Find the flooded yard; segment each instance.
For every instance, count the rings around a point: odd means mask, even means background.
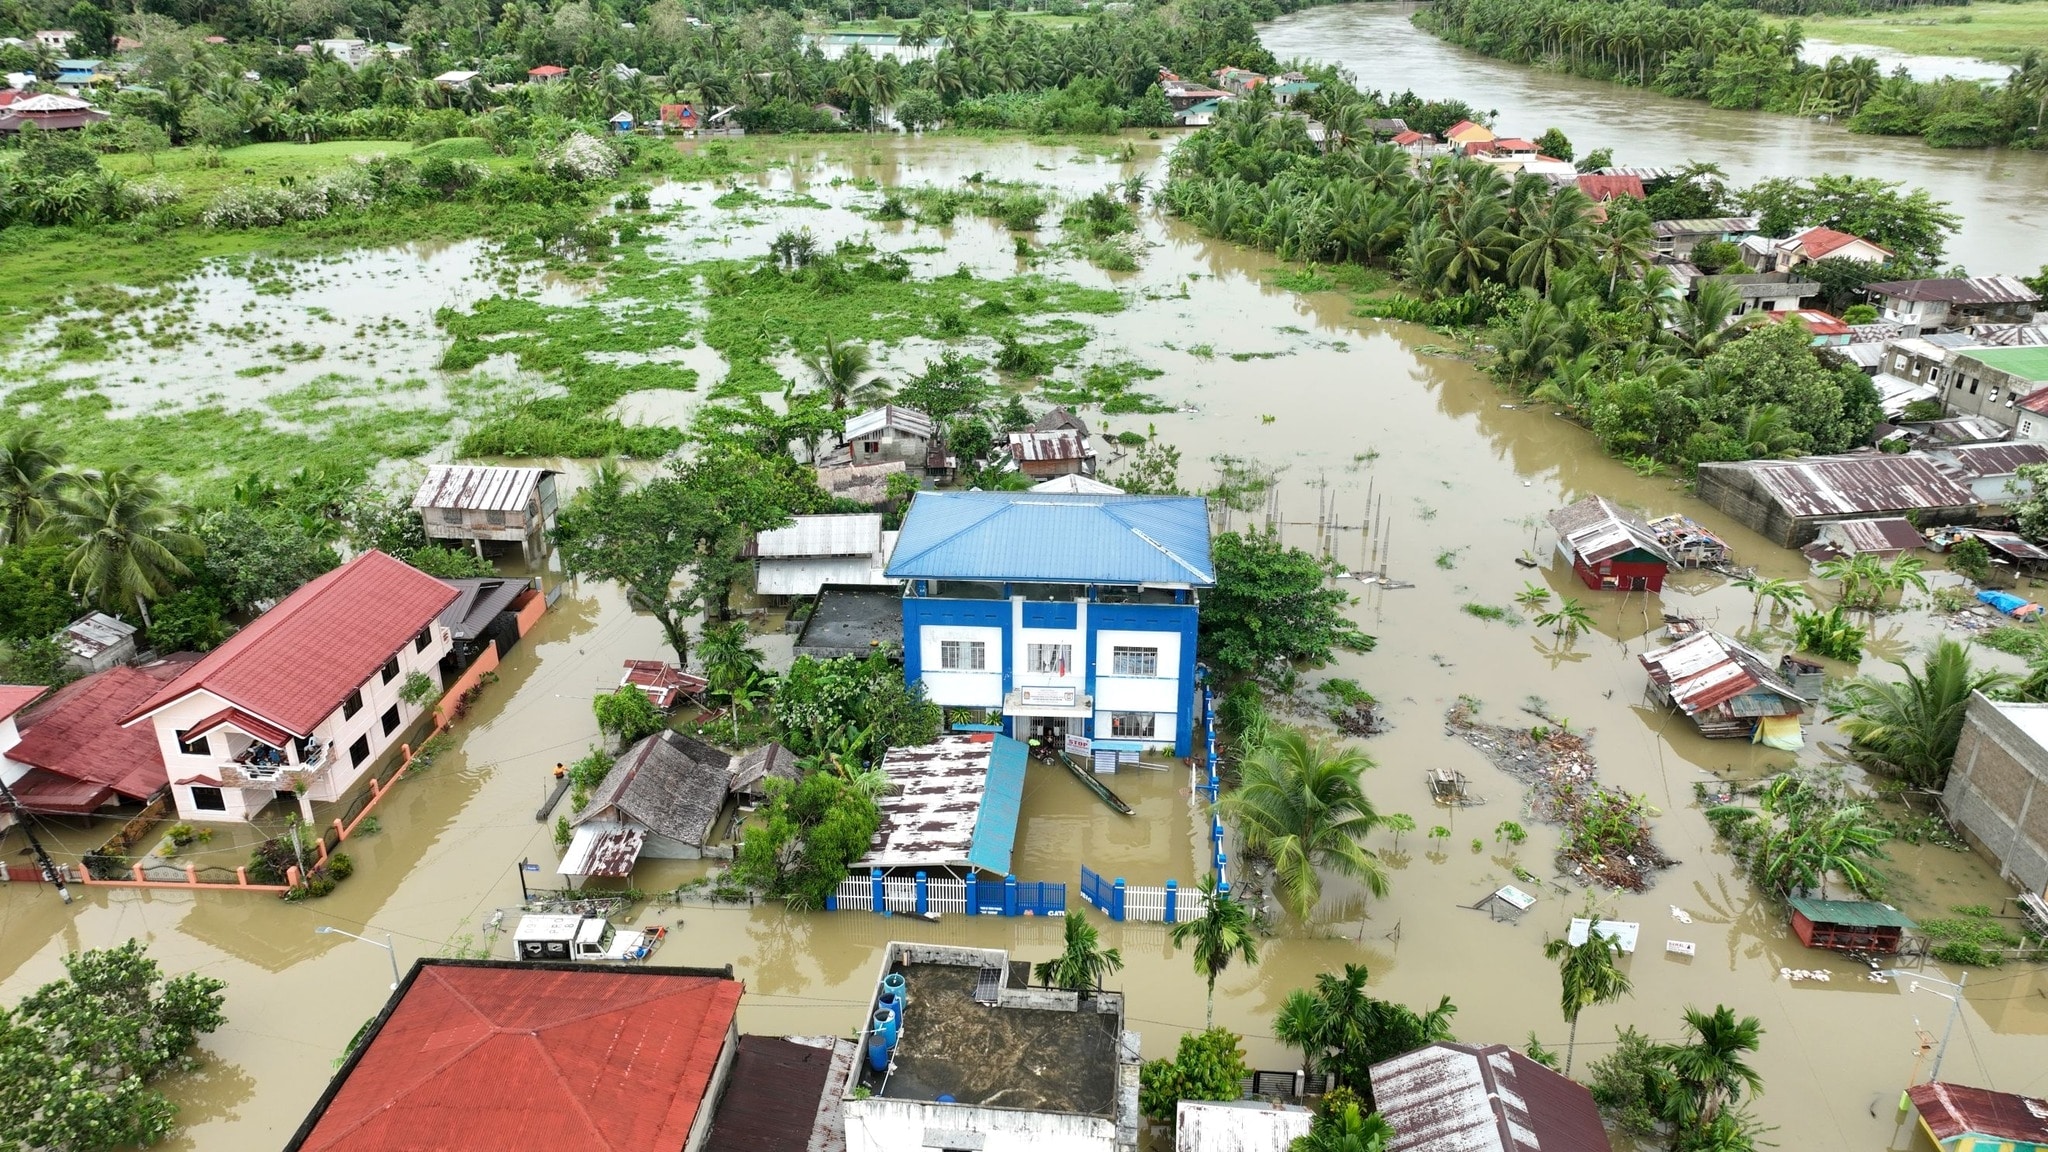
[[[1109,432],[1156,430],[1183,453],[1181,484],[1206,488],[1222,455],[1279,469],[1277,522],[1289,543],[1318,547],[1318,509],[1336,508],[1329,551],[1355,570],[1372,554],[1361,525],[1381,519],[1377,548],[1398,588],[1356,583],[1353,616],[1379,647],[1304,678],[1349,677],[1380,698],[1390,729],[1361,743],[1377,763],[1364,782],[1381,811],[1412,814],[1417,831],[1373,838],[1393,871],[1385,900],[1335,880],[1313,924],[1288,926],[1217,984],[1216,1022],[1241,1032],[1255,1068],[1292,1068],[1299,1058],[1272,1038],[1272,1019],[1286,993],[1347,962],[1368,965],[1376,995],[1425,1006],[1449,994],[1460,1039],[1564,1046],[1556,972],[1540,951],[1586,903],[1578,885],[1550,879],[1558,830],[1529,817],[1522,786],[1446,725],[1446,713],[1469,696],[1485,723],[1527,727],[1539,711],[1588,736],[1604,782],[1648,797],[1658,846],[1676,861],[1644,894],[1596,894],[1602,917],[1642,923],[1632,998],[1585,1013],[1578,1066],[1606,1052],[1616,1025],[1675,1039],[1683,1007],[1723,1004],[1764,1021],[1759,1112],[1777,1144],[1873,1151],[1914,1146],[1894,1107],[1912,1069],[1916,1022],[1938,1034],[1948,1002],[1869,980],[1863,965],[1798,946],[1780,909],[1753,889],[1702,818],[1695,783],[1756,779],[1794,762],[1792,753],[1699,737],[1687,720],[1649,703],[1638,654],[1659,644],[1662,612],[1695,615],[1728,632],[1751,630],[1750,596],[1714,574],[1686,573],[1658,595],[1587,592],[1553,557],[1542,515],[1587,493],[1704,522],[1762,574],[1808,580],[1806,562],[1707,509],[1670,477],[1643,477],[1604,455],[1587,434],[1538,408],[1519,407],[1427,329],[1354,317],[1348,295],[1281,290],[1271,256],[1214,243],[1146,208],[1138,272],[1110,274],[1054,249],[1033,271],[1123,297],[1119,312],[1031,318],[1085,326],[1074,367],[1129,359],[1161,373],[1141,383],[1172,412],[1088,418]],[[183,1109],[175,1150],[275,1147],[317,1098],[349,1038],[384,1002],[390,969],[370,945],[313,930],[324,924],[395,943],[400,963],[482,944],[491,912],[518,903],[520,860],[554,883],[551,827],[534,819],[554,766],[599,741],[589,700],[616,685],[622,660],[665,655],[659,627],[609,586],[573,585],[508,658],[444,756],[382,804],[380,833],[349,843],[357,873],[331,896],[296,905],[253,894],[84,890],[68,909],[47,888],[0,888],[0,999],[11,1001],[60,973],[63,953],[141,937],[169,972],[195,970],[228,981],[227,1026],[205,1041],[206,1070],[164,1084]],[[1136,139],[1131,154],[1003,143],[882,141],[792,152],[788,164],[736,182],[758,198],[720,209],[727,186],[668,186],[656,202],[681,210],[663,230],[658,259],[760,258],[778,230],[807,226],[826,244],[853,237],[904,255],[916,276],[1016,277],[1023,268],[1005,228],[963,214],[946,229],[870,219],[881,185],[955,183],[976,173],[1084,195],[1131,174],[1161,175],[1160,144]],[[947,917],[935,925],[868,914],[686,905],[642,907],[637,920],[671,927],[659,963],[732,966],[748,985],[742,1028],[765,1033],[853,1032],[883,945],[895,938],[1002,947],[1033,961],[1057,951],[1061,925],[1047,920]],[[1073,909],[1080,866],[1143,885],[1199,877],[1207,818],[1184,763],[1122,770],[1109,783],[1137,812],[1119,817],[1058,767],[1030,767],[1014,864],[1019,879],[1067,882]],[[380,371],[419,376],[430,398],[468,379],[433,368],[447,342],[430,317],[503,290],[501,272],[455,250],[383,252],[338,261],[300,303],[330,310],[335,328],[275,333],[328,349],[303,369],[363,375],[372,364],[331,363],[351,332],[391,327],[359,351]],[[1976,973],[1947,1064],[1959,1077],[2017,1092],[2048,1088],[2048,976],[2015,966]],[[1148,1057],[1165,1055],[1203,1019],[1203,982],[1160,925],[1100,924]],[[1894,902],[1918,917],[2011,894],[1975,854],[1893,843]],[[1528,623],[1474,617],[1466,604],[1508,606],[1527,579],[1587,602],[1598,628],[1568,645]],[[697,388],[636,391],[617,402],[629,419],[677,425],[717,387],[718,358],[678,345],[648,353],[697,372]],[[125,361],[102,378],[126,372],[257,403],[305,381],[290,372],[248,378],[183,360],[175,371]],[[1923,610],[1879,616],[1869,663],[1910,655],[1943,627]],[[1536,905],[1515,924],[1469,908],[1521,867],[1542,878]],[[908,339],[875,349],[878,368],[893,380],[936,354],[937,342]],[[1434,808],[1424,773],[1462,771],[1483,806]],[[190,287],[243,321],[255,287],[211,275]],[[603,307],[597,286],[518,281],[559,307]],[[703,874],[704,863],[653,862],[633,878],[650,893]],[[1824,762],[1838,740],[1813,725],[1800,760]],[[99,829],[63,832],[61,852],[75,855],[105,836]],[[1519,848],[1495,840],[1507,819],[1530,827]],[[1829,970],[1828,983],[1789,980],[1782,969]],[[1695,956],[1668,955],[1665,940],[1693,941]],[[961,343],[987,358],[995,341],[975,336]],[[1767,631],[1756,641],[1774,655],[1787,645]],[[786,642],[771,636],[761,646],[786,662]]]

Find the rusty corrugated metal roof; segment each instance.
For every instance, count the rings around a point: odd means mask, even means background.
[[[1933,458],[1920,454],[1870,454],[1807,457],[1791,460],[1701,465],[1705,468],[1738,468],[1752,472],[1758,483],[1794,517],[1850,516],[1915,508],[1930,509],[1972,507],[1977,503],[1973,494],[1941,471]]]
[[[2024,1141],[2036,1144],[2048,1144],[2048,1100],[1945,1082],[1933,1082],[1912,1086],[1907,1092],[1929,1131],[1943,1143],[1968,1134],[1983,1136],[1992,1141]]]
[[[1793,705],[1789,715],[1803,711],[1804,699],[1778,677],[1766,658],[1736,641],[1710,631],[1702,631],[1664,648],[1644,652],[1639,658],[1654,682],[1667,689],[1674,703],[1689,716],[1695,716],[1756,688],[1782,696]]]
[[[1439,1042],[1372,1066],[1368,1072],[1374,1104],[1397,1133],[1388,1147],[1393,1152],[1608,1152],[1611,1147],[1589,1089],[1505,1046]]]
[[[2048,443],[2032,441],[2019,441],[1953,447],[1938,450],[1935,458],[1945,462],[1944,472],[1961,480],[2012,474],[2021,466],[2048,462]]]
[[[1845,553],[1852,555],[1866,553],[1893,554],[1925,547],[1925,539],[1911,522],[1901,517],[1887,517],[1839,521],[1822,526],[1821,537]]]
[[[1012,455],[1021,462],[1047,462],[1086,459],[1094,456],[1095,452],[1084,434],[1072,429],[1057,429],[1037,432],[1013,432],[1009,434],[1009,444]]]
[[[1973,278],[1939,278],[1872,283],[1865,286],[1864,291],[1889,298],[1919,301],[1936,301],[1957,304],[2025,303],[2039,300],[2041,296],[2015,277],[1999,275]]]
[[[525,511],[541,479],[550,473],[548,469],[504,466],[433,465],[411,504],[416,510],[427,508],[509,512]]]
[[[1600,496],[1592,495],[1550,513],[1547,519],[1573,555],[1589,564],[1596,564],[1633,549],[1643,550],[1670,564],[1674,559],[1652,529],[1639,518]]]

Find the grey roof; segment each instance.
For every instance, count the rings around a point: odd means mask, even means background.
[[[69,651],[83,658],[91,658],[133,637],[137,630],[135,626],[101,612],[95,611],[70,623],[61,635],[61,644]]]
[[[1865,286],[1865,292],[1896,299],[1945,302],[1955,304],[2025,303],[2039,300],[2041,296],[2015,277],[2000,275],[1968,278],[1938,278],[1871,283]]]
[[[762,559],[863,556],[873,556],[881,550],[883,520],[879,513],[812,515],[796,516],[788,526],[758,533],[756,539],[756,554]]]
[[[815,604],[796,640],[793,651],[795,656],[828,659],[844,656],[866,656],[878,651],[894,654],[903,648],[902,594],[894,585],[825,584],[819,588]]]
[[[1950,447],[1937,450],[1935,458],[1941,462],[1942,470],[1953,477],[1966,480],[2011,474],[2026,465],[2048,463],[2048,443],[2037,441],[2008,442]]]
[[[1943,473],[1931,457],[1917,453],[1895,454],[1870,453],[1849,455],[1807,457],[1791,460],[1701,464],[1701,469],[1745,471],[1794,517],[1842,517],[1917,508],[1933,509],[1970,507],[1976,504],[1974,494]]]
[[[891,429],[929,440],[934,434],[933,422],[928,415],[920,411],[902,406],[885,405],[848,418],[844,427],[844,437],[849,440],[887,429]]]
[[[1373,1099],[1396,1133],[1389,1152],[1609,1152],[1611,1146],[1589,1090],[1506,1046],[1439,1042],[1372,1066],[1368,1072]]]
[[[1759,219],[1756,215],[1737,217],[1703,218],[1658,221],[1653,224],[1653,233],[1659,237],[1672,237],[1682,235],[1715,235],[1748,233],[1756,231]]]
[[[450,629],[451,637],[457,640],[473,639],[485,633],[501,612],[508,611],[512,602],[530,587],[526,580],[499,578],[442,579],[442,582],[458,589],[458,598],[438,616],[439,622]]]
[[[1084,437],[1090,434],[1088,427],[1082,419],[1064,407],[1055,407],[1029,425],[1027,431],[1036,432],[1054,431],[1066,429],[1076,430]]]
[[[1107,495],[1124,494],[1123,489],[1086,476],[1070,473],[1040,482],[1029,490],[1036,493],[1053,493]]]
[[[801,777],[801,770],[794,756],[780,744],[772,742],[743,753],[731,761],[732,773],[729,789],[736,794],[762,795],[765,779],[774,778],[795,781]]]
[[[619,757],[582,812],[573,817],[572,826],[599,819],[641,825],[655,833],[690,845],[703,845],[728,793],[732,775],[730,754],[668,729],[639,741]]]
[[[1639,518],[1597,495],[1592,495],[1550,513],[1547,519],[1574,556],[1589,564],[1596,564],[1634,549],[1644,550],[1669,564],[1675,561],[1651,528]]]
[[[1748,273],[1744,274],[1714,275],[1702,277],[1700,282],[1711,281],[1727,285],[1743,298],[1775,298],[1787,296],[1805,297],[1818,294],[1822,288],[1818,282],[1796,278],[1791,273]]]
[[[460,465],[433,465],[411,504],[416,509],[432,508],[510,512],[526,510],[542,477],[553,474],[548,468]]]

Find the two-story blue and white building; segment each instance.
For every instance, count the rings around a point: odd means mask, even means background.
[[[922,682],[929,699],[949,709],[1000,713],[1005,732],[1015,737],[1058,741],[1071,734],[1188,754],[1194,717],[1198,592],[1215,584],[1206,502],[1201,498],[1106,494],[926,491],[916,496],[885,574],[907,582],[903,604],[905,675],[910,683]]]

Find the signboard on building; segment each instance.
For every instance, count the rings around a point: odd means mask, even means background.
[[[1071,708],[1078,705],[1078,689],[1070,687],[1026,687],[1016,690],[1016,697],[1021,705],[1036,707]]]
[[[1070,732],[1064,736],[1064,749],[1067,754],[1084,758],[1092,758],[1092,740],[1089,736],[1075,734]]]

